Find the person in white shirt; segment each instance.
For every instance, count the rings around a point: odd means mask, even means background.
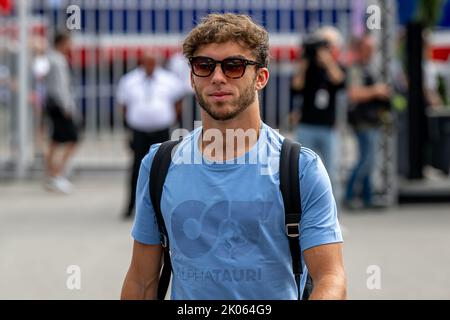
[[[130,145],[134,155],[133,163],[131,168],[128,204],[123,215],[125,219],[133,216],[135,201],[136,187],[141,161],[148,151],[152,144],[158,143],[169,140],[170,127],[176,122],[177,116],[177,112],[180,112],[181,101],[185,94],[186,90],[183,84],[175,75],[159,66],[158,57],[154,52],[145,52],[141,60],[140,66],[123,76],[118,84],[117,95],[117,101],[120,107],[125,111],[125,120],[126,126],[132,131],[132,136]]]
[[[184,88],[187,94],[194,94],[194,91],[191,86],[190,72],[190,68],[189,64],[187,60],[181,52],[175,52],[170,58],[167,64],[167,69],[178,77],[184,85]]]

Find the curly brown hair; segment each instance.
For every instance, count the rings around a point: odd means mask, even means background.
[[[262,27],[258,25],[247,15],[230,13],[220,14],[210,14],[203,18],[201,22],[192,30],[183,42],[183,53],[187,59],[193,56],[196,51],[202,46],[212,43],[224,43],[228,41],[235,41],[239,43],[244,47],[250,49],[255,57],[257,62],[267,67],[269,58],[269,39],[268,32]]]

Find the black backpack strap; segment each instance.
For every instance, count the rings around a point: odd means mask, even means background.
[[[285,219],[286,233],[288,237],[291,255],[292,257],[292,265],[293,271],[297,285],[299,284],[302,275],[301,256],[301,252],[299,240],[301,215],[302,214],[300,190],[299,175],[299,159],[301,148],[301,144],[285,138],[282,145],[281,151],[279,168],[280,172],[280,186],[285,208]],[[305,287],[306,295],[304,291],[303,298],[307,298],[309,291]]]
[[[174,141],[167,141],[161,144],[156,153],[153,160],[150,172],[149,181],[149,188],[150,198],[155,212],[161,239],[161,243],[164,248],[164,262],[158,285],[158,300],[164,300],[169,284],[172,270],[170,257],[169,240],[167,231],[160,206],[163,187],[169,167],[171,163],[171,155],[173,149],[182,139]]]

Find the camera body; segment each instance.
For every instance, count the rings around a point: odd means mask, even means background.
[[[303,57],[312,62],[316,61],[317,53],[318,49],[323,48],[330,48],[329,43],[326,39],[320,38],[316,36],[310,36],[303,41],[302,48]]]

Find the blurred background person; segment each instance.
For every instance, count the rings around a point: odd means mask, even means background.
[[[4,137],[6,141],[0,141],[6,145],[10,145],[12,150],[16,148],[14,139],[16,134],[13,132],[9,134],[8,129],[15,126],[15,120],[16,111],[14,107],[17,99],[16,88],[17,90],[16,79],[14,73],[11,67],[13,64],[8,61],[17,56],[17,52],[11,52],[9,48],[0,46],[0,131],[1,137]]]
[[[17,66],[19,54],[19,42],[15,39],[5,39],[0,36],[0,119],[0,133],[2,138],[6,138],[5,145],[10,146],[11,154],[15,155],[18,153],[19,143],[19,139],[18,132],[10,129],[17,127],[18,117],[18,109],[17,107],[19,99],[18,94],[19,84],[17,72]]]
[[[191,93],[194,96],[194,92],[191,86],[190,75],[190,67],[188,62],[181,52],[175,52],[169,59],[167,63],[167,69],[179,78],[184,85],[184,89],[187,94]]]
[[[432,56],[432,49],[430,45],[429,40],[426,36],[424,36],[423,43],[423,63],[424,93],[427,106],[436,109],[440,109],[445,105],[444,100],[439,91],[439,80],[444,79],[441,75],[442,70],[442,66],[433,61]],[[441,66],[441,70],[439,69]]]
[[[71,47],[71,36],[67,33],[57,33],[54,39],[54,49],[50,51],[47,57],[48,58],[49,68],[45,84],[46,96],[45,111],[50,121],[50,141],[46,157],[46,180],[45,185],[48,189],[61,192],[66,194],[70,193],[72,189],[72,185],[65,176],[67,165],[75,153],[78,141],[78,136],[76,106],[72,93],[71,82],[71,72],[69,67],[68,58]],[[57,154],[61,149],[61,157]]]
[[[389,101],[391,94],[391,89],[384,83],[376,82],[374,75],[370,69],[370,65],[375,49],[375,45],[373,36],[366,34],[352,42],[354,53],[355,51],[355,63],[349,68],[348,89],[348,93],[350,104],[349,121],[356,135],[358,146],[358,159],[353,169],[347,184],[345,198],[345,204],[350,210],[360,206],[355,199],[361,195],[364,207],[368,208],[376,206],[373,202],[373,190],[371,176],[374,170],[376,155],[380,134],[380,128],[383,118],[383,113],[389,109]]]
[[[190,123],[186,123],[186,119],[187,118],[183,119],[183,113],[192,112],[196,104],[194,92],[191,86],[190,73],[190,67],[188,62],[181,52],[175,52],[169,59],[166,64],[166,68],[178,78],[181,83],[182,87],[184,91],[184,99],[176,104],[177,117],[178,123],[180,127],[188,126],[192,125]]]
[[[424,125],[426,135],[425,139],[426,141],[425,164],[423,168],[423,173],[426,178],[434,180],[446,179],[450,173],[450,137],[448,127],[448,120],[444,120],[445,118],[449,119],[448,112],[448,91],[450,88],[448,81],[450,81],[448,74],[449,70],[448,61],[446,63],[434,61],[432,57],[433,53],[430,41],[430,35],[426,32],[423,33],[423,81],[425,105],[427,110],[428,120]]]
[[[35,140],[36,147],[35,152],[36,157],[43,159],[45,147],[45,123],[43,115],[45,105],[46,93],[46,78],[50,69],[50,64],[47,55],[48,45],[47,38],[40,36],[35,36],[32,40],[32,47],[33,57],[31,66],[32,70],[32,100]]]
[[[297,66],[297,70],[292,78],[291,87],[292,94],[303,96],[300,113],[297,118],[296,136],[298,141],[304,146],[318,152],[323,161],[332,182],[335,198],[337,193],[337,175],[339,154],[338,153],[339,148],[338,133],[336,129],[336,98],[337,92],[345,87],[345,70],[337,61],[343,44],[342,36],[335,27],[325,26],[320,29],[311,37],[303,42],[303,55]]]
[[[170,129],[177,120],[177,110],[181,113],[180,106],[185,93],[184,84],[173,74],[160,66],[160,57],[154,52],[146,51],[142,56],[140,66],[126,74],[119,81],[116,98],[120,108],[124,110],[126,126],[131,130],[131,136],[130,146],[133,153],[133,159],[130,171],[128,202],[122,216],[126,219],[133,216],[135,205],[136,187],[141,161],[148,152],[151,145],[169,140]]]

